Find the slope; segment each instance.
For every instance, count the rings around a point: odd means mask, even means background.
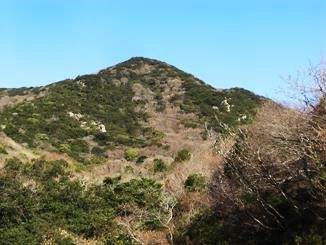
[[[256,112],[265,99],[246,90],[238,88],[226,90],[214,88],[193,76],[165,63],[155,60],[137,57],[103,70],[95,74],[80,76],[38,88],[1,89],[0,100],[2,104],[0,116],[0,146],[6,154],[0,154],[0,166],[5,164],[3,171],[18,178],[17,182],[26,185],[25,178],[34,180],[33,185],[40,186],[43,195],[43,185],[48,186],[47,182],[39,176],[52,174],[49,182],[59,178],[59,183],[52,183],[69,187],[72,181],[85,184],[78,188],[80,200],[94,206],[94,202],[103,200],[84,200],[82,196],[89,192],[88,186],[96,186],[90,192],[100,189],[118,190],[112,198],[120,195],[118,189],[136,185],[130,193],[126,193],[129,201],[140,196],[128,197],[136,192],[149,189],[149,194],[159,190],[163,193],[164,201],[179,200],[193,200],[193,205],[206,199],[205,193],[193,197],[183,188],[189,176],[196,174],[202,176],[207,182],[219,162],[219,156],[212,150],[217,136],[231,128],[252,122]],[[143,219],[124,229],[131,241],[141,240],[145,243],[161,241],[164,245],[171,228],[170,224],[164,224],[164,230],[161,222],[149,217],[154,224],[144,227],[145,217],[150,214],[137,204],[136,210]],[[100,241],[104,231],[98,230],[98,234],[89,233],[92,227],[82,231],[77,223],[68,227],[65,222],[79,222],[79,217],[72,221],[64,220],[59,224],[50,223],[54,228],[72,233],[73,236],[83,236]],[[130,214],[126,216],[124,212],[114,204],[118,211],[113,215],[114,221],[125,226],[130,218],[138,220],[134,210],[129,210]],[[69,209],[75,210],[74,203],[62,202],[60,195],[67,195],[58,191],[55,201]],[[160,208],[157,212],[164,214],[164,220],[171,222],[170,213],[161,209],[164,205],[159,202],[155,208]],[[200,205],[190,210],[186,216],[192,216],[200,209]],[[62,172],[68,171],[69,181],[61,179]],[[94,215],[90,210],[81,209],[82,215]],[[100,192],[101,198],[107,198],[105,193]],[[128,201],[124,200],[123,205],[131,205]],[[96,203],[100,211],[103,204]],[[105,219],[113,219],[105,214]],[[11,160],[12,156],[19,159]],[[147,181],[148,178],[156,182]]]

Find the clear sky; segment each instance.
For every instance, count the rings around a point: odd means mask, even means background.
[[[308,66],[309,62],[316,64],[326,58],[326,0],[160,0],[49,0],[0,0],[0,87],[38,86],[88,73],[92,73],[135,56],[143,56],[163,60],[197,76],[215,87],[225,88],[236,86],[246,88],[263,95],[275,98],[281,97],[278,93],[279,89],[284,88],[284,82],[281,78]]]

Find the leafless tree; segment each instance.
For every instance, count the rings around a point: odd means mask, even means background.
[[[289,213],[302,217],[306,215],[318,222],[325,222],[326,194],[325,178],[326,170],[326,109],[325,105],[326,87],[326,67],[310,68],[304,80],[295,80],[298,91],[305,105],[306,111],[294,111],[277,104],[269,102],[264,105],[257,114],[256,120],[253,124],[231,132],[228,138],[228,144],[233,144],[225,155],[225,163],[221,169],[217,170],[212,182],[212,194],[216,202],[216,214],[226,219],[229,223],[238,222],[239,213],[243,214],[242,224],[255,229],[268,230],[284,230],[290,221]],[[222,139],[221,144],[226,143]]]

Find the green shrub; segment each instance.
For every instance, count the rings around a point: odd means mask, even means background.
[[[105,149],[102,148],[97,146],[94,146],[91,151],[92,154],[99,156],[104,156],[105,154]]]
[[[197,191],[201,191],[205,190],[206,186],[206,182],[205,177],[200,174],[193,174],[189,176],[188,177],[184,184],[185,189],[188,191],[192,192]]]
[[[23,164],[18,158],[14,157],[13,158],[7,159],[5,163],[4,169],[9,172],[11,173],[20,172],[24,171],[24,166]]]
[[[176,157],[175,158],[175,162],[180,162],[187,161],[191,159],[191,153],[186,149],[182,149],[184,150],[181,150],[178,152]]]
[[[142,228],[148,230],[157,230],[163,228],[163,225],[159,218],[158,218],[154,216],[152,216],[145,218],[145,219],[143,223]]]
[[[1,146],[0,147],[0,154],[8,154],[5,148]]]
[[[222,222],[214,216],[214,213],[210,210],[204,210],[199,213],[191,219],[191,221],[186,228],[186,230],[179,231],[176,235],[176,244],[187,244],[187,239],[196,244],[214,245],[217,244],[225,245],[232,244],[236,243],[229,243],[227,237],[228,236],[227,231],[224,227]],[[256,243],[251,243],[254,244]]]
[[[80,162],[76,162],[74,165],[75,171],[77,172],[81,172],[87,169],[87,166],[84,164]]]
[[[68,144],[60,144],[59,148],[60,152],[70,154],[71,152],[71,146]]]
[[[70,236],[66,236],[59,234],[55,234],[53,238],[54,244],[59,245],[75,245],[75,243],[74,243],[72,238]]]
[[[102,184],[85,186],[81,181],[71,179],[67,170],[68,164],[63,161],[54,161],[50,162],[39,160],[32,163],[23,163],[16,159],[10,159],[1,173],[0,180],[0,244],[43,244],[45,236],[56,243],[61,244],[71,244],[71,240],[65,236],[61,236],[55,231],[64,230],[73,236],[82,236],[86,238],[91,238],[111,244],[131,244],[128,234],[124,233],[115,221],[119,216],[136,215],[140,212],[146,214],[141,221],[134,224],[137,228],[153,230],[161,227],[160,219],[165,217],[165,208],[162,204],[162,186],[153,180],[147,179],[135,179],[121,183],[121,177],[106,177]],[[26,179],[34,183],[32,188],[26,185]]]
[[[103,157],[93,156],[92,157],[83,161],[83,164],[91,166],[94,165],[99,165],[104,163],[105,161],[105,159]]]
[[[137,160],[139,156],[139,152],[135,149],[131,148],[128,148],[125,152],[125,159],[129,161],[133,161]]]
[[[74,166],[76,171],[79,172],[87,170],[96,165],[100,165],[104,163],[105,162],[105,158],[103,157],[94,155],[94,156],[91,157],[87,159],[82,158],[79,162],[75,163]]]
[[[154,159],[154,164],[153,168],[155,173],[158,172],[163,172],[167,170],[167,167],[165,163],[162,159]]]
[[[77,153],[85,153],[89,152],[89,148],[88,144],[85,140],[79,139],[75,140],[71,143],[71,151]]]

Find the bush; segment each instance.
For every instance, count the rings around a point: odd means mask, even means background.
[[[188,177],[184,184],[184,186],[186,190],[191,192],[198,191],[202,191],[206,189],[206,182],[205,177],[200,174],[193,174],[189,176]]]
[[[8,154],[5,148],[1,146],[0,147],[0,154]]]
[[[83,164],[91,166],[94,165],[99,165],[104,163],[105,161],[106,160],[102,157],[94,156],[88,159],[83,161]]]
[[[181,150],[178,152],[176,157],[175,158],[175,162],[180,162],[187,161],[191,159],[191,154],[188,150],[184,149],[182,150]]]
[[[71,154],[71,146],[68,144],[60,144],[59,149],[60,152],[64,153]]]
[[[91,151],[92,154],[99,156],[104,156],[105,154],[105,149],[102,148],[97,146],[94,146]]]
[[[225,245],[232,244],[236,243],[229,243],[227,239],[228,233],[227,235],[223,225],[224,224],[214,217],[214,213],[210,210],[204,210],[199,213],[192,218],[190,223],[186,229],[179,231],[176,235],[176,244],[185,244],[189,243],[189,239],[195,244],[215,245],[218,244]]]
[[[146,218],[143,223],[142,228],[148,230],[157,230],[163,228],[163,226],[162,222],[159,220],[160,219],[154,216],[149,216],[151,217]]]
[[[167,167],[165,163],[162,159],[154,159],[154,170],[155,174],[157,172],[163,172],[167,170]]]
[[[76,139],[78,140],[74,140],[71,144],[71,151],[78,153],[85,153],[89,152],[89,147],[87,142],[81,139]]]
[[[128,148],[125,152],[125,159],[128,161],[133,161],[137,160],[139,156],[139,152],[135,149],[131,148]]]
[[[72,237],[79,236],[91,238],[111,244],[131,244],[128,234],[115,222],[116,218],[122,220],[126,217],[137,217],[132,224],[132,229],[143,229],[152,230],[161,228],[161,219],[164,223],[170,217],[166,210],[166,202],[162,203],[163,193],[161,184],[149,179],[135,179],[121,183],[121,177],[106,177],[102,184],[95,184],[86,186],[80,181],[71,179],[67,170],[68,164],[63,161],[50,161],[39,160],[32,163],[23,163],[16,159],[9,159],[1,172],[0,181],[0,244],[43,244],[45,239],[60,244],[68,244],[72,242],[65,236],[60,236],[55,231],[66,230]],[[29,186],[26,181],[33,183],[33,187]],[[141,216],[141,221],[137,218]]]

